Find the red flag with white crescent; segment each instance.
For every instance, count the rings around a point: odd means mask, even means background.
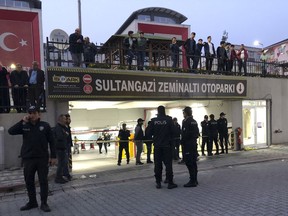
[[[33,60],[37,60],[40,64],[41,59],[40,44],[40,26],[39,13],[35,12],[22,11],[16,10],[0,10],[1,17],[0,22],[0,60],[4,66],[8,67],[12,64],[19,63],[23,65],[23,67],[30,68]]]

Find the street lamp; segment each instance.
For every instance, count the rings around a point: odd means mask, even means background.
[[[78,0],[78,19],[80,31],[82,32],[82,27],[81,12],[81,0]]]
[[[263,45],[260,41],[256,40],[255,40],[253,44],[255,45],[253,46],[257,46],[261,45],[263,49]]]

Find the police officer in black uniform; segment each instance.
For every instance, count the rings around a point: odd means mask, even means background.
[[[157,117],[151,119],[151,123],[148,127],[147,133],[153,136],[154,150],[154,168],[156,183],[156,188],[159,189],[161,188],[162,174],[162,161],[166,168],[166,179],[168,182],[168,189],[172,189],[178,186],[173,182],[172,153],[173,141],[173,137],[175,132],[173,122],[171,117],[166,115],[164,106],[159,106],[157,109],[158,113]]]
[[[214,118],[214,114],[210,114],[210,119],[208,123],[208,131],[209,141],[208,156],[212,156],[213,142],[215,143],[216,151],[215,155],[219,155],[219,151],[218,138],[218,124],[216,120]]]
[[[202,131],[202,143],[201,148],[202,156],[206,156],[204,152],[205,146],[206,145],[208,147],[209,138],[208,135],[208,116],[206,115],[205,114],[204,119],[201,123]],[[207,149],[208,152],[208,148]]]
[[[189,171],[190,178],[189,182],[184,185],[184,187],[196,187],[198,184],[197,175],[198,171],[197,164],[197,159],[198,155],[197,148],[197,140],[199,136],[199,130],[197,122],[193,119],[191,107],[185,107],[183,111],[184,121],[183,119],[182,126],[182,139],[181,139],[183,147],[184,153],[184,160],[187,167]]]
[[[180,142],[181,144],[180,140],[181,136],[181,127],[178,123],[178,121],[176,117],[174,117],[173,120],[175,128],[176,134],[175,132],[174,141],[174,153],[173,157],[174,155],[174,160],[177,160],[182,159],[179,156]],[[182,157],[183,159],[183,150],[182,152]]]
[[[128,165],[130,160],[129,149],[129,141],[128,141],[130,136],[130,132],[126,127],[126,123],[123,123],[122,125],[122,129],[119,130],[118,137],[120,139],[119,144],[119,148],[118,161],[117,165],[120,166],[121,164],[123,148],[125,150],[127,163]]]
[[[35,179],[35,174],[37,171],[40,185],[41,207],[39,208],[45,212],[50,212],[51,210],[47,204],[48,190],[48,169],[49,163],[54,166],[56,162],[56,155],[54,143],[54,139],[50,125],[46,122],[40,120],[40,116],[39,109],[34,106],[30,106],[28,110],[28,115],[24,116],[22,120],[11,127],[7,132],[11,135],[23,135],[23,143],[21,149],[21,156],[23,161],[24,169],[24,177],[29,198],[29,202],[24,206],[19,209],[22,211],[29,210],[38,207],[36,196]],[[50,147],[50,156],[49,158],[48,143]]]
[[[220,114],[220,118],[217,120],[219,136],[221,151],[221,153],[224,153],[223,138],[225,142],[225,151],[227,155],[228,153],[228,129],[227,125],[228,123],[226,118],[225,117],[226,114],[222,112]]]
[[[148,125],[145,130],[145,142],[147,149],[147,164],[151,164],[154,162],[151,160],[152,144],[153,144],[152,137],[147,132],[149,128],[149,124],[151,124],[151,120],[150,122],[149,120]]]

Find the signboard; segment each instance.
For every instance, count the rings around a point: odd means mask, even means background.
[[[49,67],[47,72],[48,76],[48,98],[55,98],[80,99],[120,99],[131,99],[140,100],[147,99],[151,100],[156,99],[174,99],[211,98],[219,99],[222,98],[244,98],[247,94],[247,82],[245,78],[239,78],[235,77],[231,78],[215,78],[215,76],[207,75],[204,76],[189,74],[148,72],[128,71],[101,70],[85,69],[70,69],[58,67]]]

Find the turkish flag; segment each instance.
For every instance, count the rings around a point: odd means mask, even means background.
[[[0,56],[1,56],[0,60],[4,66],[8,67],[12,64],[20,63],[25,67],[31,67],[32,61],[34,60],[33,43],[33,29],[32,22],[26,21],[4,20],[0,20]]]
[[[22,64],[26,70],[30,68],[33,60],[38,61],[41,65],[41,56],[44,56],[41,53],[41,38],[40,31],[41,25],[39,17],[41,10],[36,11],[38,12],[4,9],[0,9],[1,18],[0,21],[0,60],[5,67],[9,68],[13,64],[18,63]]]

